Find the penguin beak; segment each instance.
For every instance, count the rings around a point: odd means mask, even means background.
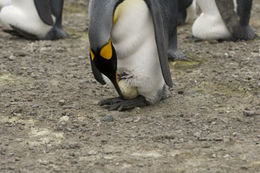
[[[107,1],[101,0],[90,0],[89,7],[89,26],[88,31],[90,47],[90,54],[91,60],[92,70],[96,79],[102,83],[103,81],[101,73],[108,77],[114,86],[120,97],[123,98],[123,96],[118,83],[117,66],[117,55],[111,40],[111,32],[113,24],[114,13],[116,6],[123,0],[111,0]]]

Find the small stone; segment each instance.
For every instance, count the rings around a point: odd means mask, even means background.
[[[231,157],[229,156],[231,155],[227,154],[222,157],[226,158]]]
[[[63,100],[59,100],[59,104],[60,106],[64,106],[65,104],[65,100],[61,99]]]
[[[244,110],[243,113],[244,116],[250,117],[258,115],[259,114],[254,111],[246,110]]]
[[[16,57],[14,55],[10,55],[8,58],[8,60],[12,61],[15,60]]]
[[[20,57],[18,56],[23,57],[27,55],[25,52],[19,51],[20,52],[15,52],[14,55]]]
[[[69,119],[69,117],[67,116],[62,116],[59,120],[60,123],[63,123],[68,121]]]
[[[216,158],[217,157],[216,154],[212,154],[212,158]]]
[[[201,133],[199,132],[195,132],[193,135],[198,138],[202,137],[201,136]]]
[[[183,95],[184,93],[184,91],[178,91],[178,92],[179,95]]]
[[[111,115],[106,115],[103,119],[104,122],[113,122],[115,120],[113,116]]]
[[[88,153],[88,155],[97,155],[97,151],[93,150],[90,150]]]

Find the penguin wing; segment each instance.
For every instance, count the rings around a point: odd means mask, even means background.
[[[215,0],[217,6],[220,14],[229,31],[233,34],[235,32],[236,28],[240,27],[239,18],[239,17],[235,11],[235,7],[233,1],[229,0]]]
[[[232,38],[235,40],[251,40],[255,38],[257,36],[253,30],[249,25],[250,15],[251,14],[252,0],[236,0],[237,4],[237,8],[235,10],[235,6],[233,1],[231,0],[228,1],[224,0],[216,0],[216,4],[218,8],[223,20],[231,34],[232,34]]]
[[[252,0],[237,0],[237,12],[240,18],[240,24],[245,26],[249,24],[250,17],[251,13],[252,4]]]
[[[168,30],[169,29],[165,28],[164,22],[166,22],[164,19],[163,13],[163,9],[161,7],[159,3],[163,1],[153,0],[145,0],[146,3],[149,9],[152,16],[154,27],[155,32],[155,36],[157,47],[159,58],[161,68],[164,79],[166,83],[169,87],[172,87],[173,83],[172,82],[171,75],[168,63],[168,43],[169,41]]]
[[[52,14],[50,4],[50,0],[34,0],[34,1],[38,14],[43,22],[49,25],[54,25],[54,22],[52,18]]]

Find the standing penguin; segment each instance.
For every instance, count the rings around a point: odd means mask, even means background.
[[[226,40],[250,40],[255,39],[256,35],[252,28],[249,26],[250,14],[251,14],[252,0],[197,0],[197,2],[202,11],[202,13],[196,20],[193,25],[192,29],[192,33],[194,37],[201,39],[205,39],[209,40],[211,39]]]
[[[100,106],[104,106],[110,110],[125,110],[148,105],[153,104],[167,97],[168,93],[168,87],[172,87],[172,81],[168,63],[167,51],[169,42],[176,39],[177,13],[177,0],[90,0],[89,7],[89,19],[90,17],[89,27],[90,59],[93,73],[96,80],[104,85],[108,78],[114,86],[120,97],[107,99],[100,102]],[[125,92],[124,87],[135,92],[134,96],[129,98],[129,93]]]
[[[196,0],[178,0],[178,25],[182,25],[190,21],[190,20],[194,20],[196,16]]]
[[[39,40],[37,39],[44,40],[52,40],[64,38],[68,37],[68,34],[64,30],[62,26],[62,16],[63,6],[64,0],[12,0],[10,5],[6,6],[2,9],[0,14],[0,18],[6,25],[11,27],[15,32],[7,30],[7,32],[22,36],[28,39]]]

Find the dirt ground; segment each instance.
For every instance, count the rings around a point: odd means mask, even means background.
[[[2,32],[4,26],[0,23],[0,173],[69,173],[73,172],[92,173],[135,173],[139,172],[162,173],[191,173],[260,172],[260,39],[246,42],[194,42],[189,39],[191,32],[191,24],[179,28],[179,47],[192,61],[170,63],[174,84],[169,98],[155,105],[126,112],[110,112],[98,106],[97,102],[105,98],[116,96],[114,89],[102,86],[93,79],[88,58],[87,19],[86,1],[78,1],[73,3],[66,2],[65,8],[64,25],[67,31],[71,34],[73,38],[56,41],[28,41]],[[260,36],[260,1],[254,1],[251,24]]]

